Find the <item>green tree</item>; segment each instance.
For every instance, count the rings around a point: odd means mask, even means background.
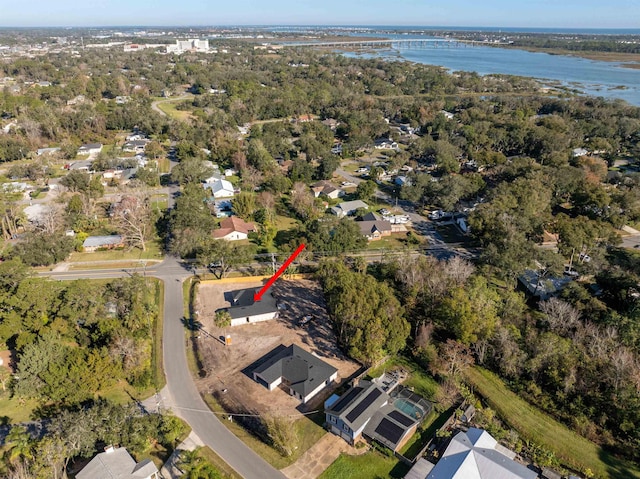
[[[358,198],[364,201],[368,201],[372,197],[376,190],[377,186],[375,182],[370,180],[362,182],[358,184],[356,191]]]
[[[198,157],[188,157],[181,160],[179,164],[174,167],[171,172],[171,176],[172,180],[182,185],[190,183],[198,183],[212,176],[214,172],[214,170],[209,164]]]
[[[256,199],[255,194],[248,192],[243,191],[234,197],[232,201],[232,206],[235,213],[240,217],[246,220],[251,220],[257,208],[256,203]]]

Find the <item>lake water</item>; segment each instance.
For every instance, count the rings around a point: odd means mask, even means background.
[[[346,56],[379,56],[391,59],[408,60],[414,62],[441,66],[453,71],[473,71],[483,75],[495,73],[523,76],[558,81],[565,85],[590,95],[622,99],[633,105],[640,106],[640,69],[623,68],[619,63],[596,61],[574,57],[485,46],[474,46],[442,47],[427,46],[423,47],[404,47],[389,49],[380,49],[377,53],[360,55],[348,52]],[[403,39],[414,38],[406,35],[384,35],[384,37]],[[417,40],[429,38],[424,36],[416,36]]]

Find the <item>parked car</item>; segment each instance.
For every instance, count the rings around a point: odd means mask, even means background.
[[[300,326],[304,326],[308,324],[313,318],[313,316],[311,315],[305,315],[300,319],[299,324]]]

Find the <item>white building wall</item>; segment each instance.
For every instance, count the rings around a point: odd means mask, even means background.
[[[315,396],[317,394],[323,389],[329,385],[324,382],[320,383],[318,387],[307,395],[306,397],[302,398],[302,402],[305,403]],[[337,370],[329,379],[329,384],[331,384],[331,382],[335,381],[337,377]]]
[[[264,314],[251,316],[248,318],[245,317],[232,319],[231,326],[236,326],[264,321],[265,321],[277,318],[277,312],[270,312]],[[249,319],[249,321],[246,320]]]

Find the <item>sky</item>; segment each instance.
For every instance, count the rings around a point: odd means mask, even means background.
[[[602,28],[640,28],[640,0],[383,0],[156,0],[0,0],[0,27],[59,26],[119,26],[136,25],[189,26],[248,25],[376,25],[533,27]]]

